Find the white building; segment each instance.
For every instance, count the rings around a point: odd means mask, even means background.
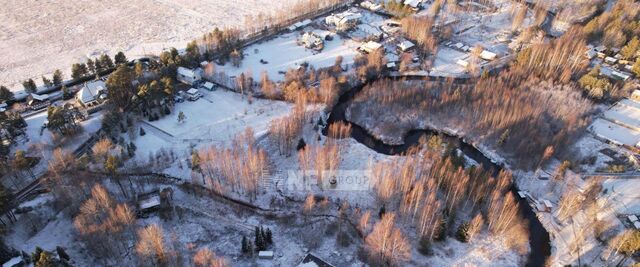
[[[306,48],[310,49],[319,50],[318,51],[323,49],[323,39],[319,36],[314,33],[310,32],[305,32],[302,36],[300,40],[300,43]]]
[[[333,267],[335,266],[314,255],[310,253],[308,253],[297,266],[298,267]]]
[[[185,98],[190,101],[195,101],[199,99],[202,95],[196,88],[191,88],[185,92]]]
[[[372,11],[377,11],[381,9],[382,7],[382,5],[373,3],[369,1],[364,1],[359,5],[362,7],[368,9]]]
[[[497,56],[498,55],[494,53],[487,50],[483,50],[480,54],[480,58],[487,60],[494,60]]]
[[[358,31],[362,32],[364,34],[364,38],[366,39],[373,40],[378,40],[382,39],[383,35],[382,31],[376,27],[368,24],[361,24],[357,26]]]
[[[274,252],[272,251],[259,251],[258,258],[261,259],[273,259],[274,255]]]
[[[202,86],[202,88],[203,88],[209,91],[213,91],[217,88],[216,87],[213,83],[209,82],[205,82]]]
[[[78,93],[76,93],[76,101],[86,107],[93,106],[97,104],[102,100],[106,98],[106,94],[107,90],[105,82],[101,80],[96,80],[98,81],[93,81],[85,83]]]
[[[404,41],[399,44],[398,43],[398,48],[403,52],[405,52],[413,48],[415,45],[411,42],[407,40],[404,40]]]
[[[352,29],[359,24],[363,14],[355,12],[346,11],[344,12],[330,15],[325,18],[325,22],[327,25],[331,25],[335,26],[337,30],[342,31],[346,31]]]
[[[465,68],[467,68],[469,66],[469,62],[465,60],[461,59],[459,59],[456,61],[456,65],[457,64]]]
[[[409,6],[414,9],[419,9],[422,2],[422,0],[404,0],[403,4]]]
[[[614,64],[619,60],[613,57],[605,57],[605,63],[610,64]]]
[[[178,67],[177,72],[177,80],[181,82],[189,85],[193,85],[193,83],[201,80],[202,78],[202,69],[199,68],[194,70],[182,67]]]
[[[361,45],[359,49],[364,52],[369,53],[370,53],[382,48],[382,44],[372,41],[370,41],[366,43],[362,45]]]

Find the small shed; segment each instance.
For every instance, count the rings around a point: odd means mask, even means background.
[[[36,110],[38,110],[47,107],[50,103],[48,94],[44,94],[40,95],[39,94],[31,93],[28,97],[28,101],[27,103],[31,109]]]
[[[379,4],[375,4],[367,0],[368,1],[364,1],[361,3],[360,4],[361,7],[368,9],[372,11],[376,11],[381,9],[383,7]]]
[[[297,266],[298,267],[334,267],[334,265],[333,265],[314,255],[315,254],[308,253]]]
[[[549,200],[543,199],[541,200],[545,211],[547,212],[551,212],[551,211],[553,207],[552,203]]]
[[[397,67],[395,62],[390,62],[386,64],[387,69],[393,70],[397,69],[395,68]]]
[[[631,224],[632,223],[633,223],[638,221],[638,217],[635,215],[628,215],[627,218]]]
[[[636,230],[640,230],[640,221],[637,221],[633,223],[633,225]]]
[[[419,9],[420,5],[422,2],[422,0],[405,0],[404,3],[404,5],[410,6],[413,9]]]
[[[465,60],[461,59],[460,59],[456,61],[456,64],[461,65],[459,66],[465,67],[465,68],[469,66],[469,62]]]
[[[373,41],[369,41],[366,43],[359,47],[363,52],[370,53],[382,48],[382,44]]]
[[[202,88],[203,88],[209,91],[214,91],[216,87],[213,83],[209,82],[205,82],[202,86]]]
[[[407,40],[404,40],[404,41],[398,44],[398,48],[403,52],[405,52],[413,48],[415,45],[411,42]]]
[[[159,190],[155,190],[147,193],[139,194],[137,197],[137,203],[138,213],[141,214],[150,212],[155,211],[159,209],[161,204],[161,200],[159,192]]]
[[[200,92],[195,88],[190,88],[190,89],[186,91],[185,96],[189,101],[194,101],[198,100],[201,96]]]
[[[497,56],[497,54],[489,51],[488,50],[484,50],[480,53],[480,57],[483,59],[488,60],[494,60]]]
[[[274,255],[274,252],[272,251],[259,251],[258,256],[259,259],[273,259]]]
[[[605,63],[610,64],[614,64],[619,60],[617,59],[616,58],[607,56],[606,58],[605,56],[605,60],[604,58]]]
[[[517,192],[520,198],[522,199],[526,199],[527,196],[525,191],[519,191]]]

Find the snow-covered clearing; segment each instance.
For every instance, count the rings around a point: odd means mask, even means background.
[[[278,117],[288,114],[291,105],[284,102],[255,99],[249,104],[247,98],[235,93],[221,90],[211,92],[200,90],[204,97],[194,102],[176,103],[174,110],[171,114],[153,122],[146,121],[141,124],[147,135],[136,137],[137,155],[144,158],[151,152],[155,152],[162,148],[169,149],[175,148],[180,150],[189,148],[191,146],[224,145],[229,143],[236,134],[243,132],[246,128],[251,127],[258,138],[266,133],[270,121]],[[178,116],[181,111],[186,117],[185,122],[178,122]]]
[[[470,55],[447,47],[441,46],[438,51],[435,60],[433,64],[434,65],[429,74],[432,76],[455,76],[453,77],[461,76],[467,72],[467,69],[461,65],[456,62],[460,61],[460,60],[469,62]]]
[[[589,128],[593,133],[600,137],[617,143],[631,146],[635,146],[640,140],[640,132],[624,127],[610,121],[601,118],[595,120]]]
[[[70,1],[6,0],[0,7],[0,58],[0,83],[11,87],[15,90],[22,90],[19,82],[32,77],[40,85],[40,75],[49,75],[56,69],[60,69],[69,76],[71,64],[105,53],[112,55],[122,50],[130,57],[159,52],[163,49],[175,46],[179,48],[185,46],[188,41],[199,37],[217,27],[243,26],[244,17],[262,12],[275,12],[297,1],[285,0],[281,1],[259,0],[230,1],[214,0],[191,1],[185,0],[138,0],[134,1],[118,0],[93,1],[85,0]]]
[[[332,41],[324,41],[324,50],[317,52],[297,44],[297,40],[300,36],[300,32],[294,32],[281,35],[261,43],[252,45],[248,47],[244,50],[244,57],[240,66],[237,68],[228,63],[223,66],[217,66],[218,71],[224,71],[226,75],[232,76],[236,76],[244,72],[251,72],[255,80],[259,79],[262,72],[266,71],[270,79],[277,81],[284,80],[284,75],[280,72],[285,72],[289,69],[294,68],[305,62],[316,68],[330,67],[335,63],[335,59],[339,56],[343,56],[343,64],[353,64],[353,58],[359,53],[355,50],[360,45],[358,42],[335,35]],[[260,63],[262,59],[266,64]]]

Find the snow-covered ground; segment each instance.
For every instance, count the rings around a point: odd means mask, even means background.
[[[442,46],[438,51],[435,60],[433,64],[434,65],[429,74],[432,76],[452,76],[457,77],[462,75],[467,72],[467,68],[457,63],[460,60],[469,62],[470,55],[466,53],[446,47]]]
[[[270,122],[274,119],[287,114],[292,106],[285,102],[254,99],[250,105],[247,98],[235,93],[222,90],[210,92],[202,90],[204,97],[194,102],[176,103],[173,113],[156,121],[150,122],[146,121],[141,123],[141,127],[145,129],[146,135],[136,137],[135,143],[138,148],[136,154],[141,159],[145,159],[150,153],[154,153],[162,149],[176,149],[181,152],[192,147],[211,145],[226,145],[239,133],[243,132],[246,128],[251,127],[258,138],[266,134]],[[185,121],[180,123],[177,118],[181,111],[186,117]]]
[[[254,15],[260,12],[272,12],[277,11],[298,1],[294,0],[273,1],[267,0],[254,0],[234,1],[212,0],[193,1],[185,0],[138,0],[134,1],[118,0],[93,1],[85,0],[70,1],[6,0],[0,6],[0,83],[15,90],[22,90],[19,82],[32,77],[40,85],[40,75],[50,75],[56,69],[60,69],[69,76],[71,64],[106,53],[112,56],[119,51],[123,51],[130,57],[159,52],[173,46],[184,47],[187,42],[199,37],[217,27],[221,28],[234,26],[243,27],[245,16]]]
[[[74,136],[55,140],[51,132],[47,129],[42,130],[42,126],[47,119],[47,113],[45,109],[43,112],[36,113],[24,119],[28,125],[25,129],[25,135],[23,139],[18,141],[15,146],[12,146],[12,153],[18,150],[22,150],[26,152],[27,156],[41,157],[40,161],[32,170],[36,176],[45,171],[52,156],[55,148],[59,147],[69,151],[73,151],[79,147],[91,137],[95,133],[99,131],[101,124],[102,112],[95,113],[91,115],[85,121],[78,123],[82,128],[81,132]]]
[[[331,66],[335,63],[335,59],[339,56],[343,56],[343,64],[353,64],[353,58],[359,53],[355,50],[361,45],[358,42],[335,35],[332,41],[324,41],[324,49],[320,52],[305,48],[295,42],[301,37],[298,31],[277,36],[273,39],[257,44],[251,45],[244,50],[244,58],[240,66],[236,68],[229,63],[223,66],[216,66],[218,71],[222,71],[229,76],[236,76],[242,73],[251,72],[255,80],[259,80],[263,71],[266,71],[270,79],[277,81],[284,80],[284,75],[280,72],[285,72],[291,68],[295,68],[305,62],[317,69]],[[266,61],[266,64],[261,63],[262,60]],[[312,27],[308,27],[310,31]]]
[[[640,140],[640,132],[627,128],[607,120],[599,118],[595,120],[589,128],[593,133],[600,137],[605,139],[614,141],[618,143],[631,146],[635,146]]]

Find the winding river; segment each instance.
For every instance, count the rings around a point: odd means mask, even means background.
[[[405,137],[403,145],[390,145],[386,144],[372,135],[362,127],[345,119],[345,112],[353,99],[361,90],[367,84],[363,84],[353,88],[341,95],[338,102],[330,112],[327,121],[327,125],[336,122],[343,122],[349,124],[352,128],[351,137],[360,143],[379,153],[389,155],[397,155],[407,151],[407,149],[417,144],[422,136],[438,134],[448,140],[457,143],[457,146],[465,155],[479,163],[485,168],[496,174],[503,168],[494,163],[480,151],[473,146],[465,142],[462,138],[450,135],[431,129],[417,129],[409,131]],[[517,192],[517,188],[513,185],[511,192],[520,203],[519,207],[521,215],[529,221],[528,227],[529,233],[529,242],[531,250],[526,262],[526,266],[543,266],[551,252],[549,235],[545,228],[544,228],[527,201],[518,197]],[[326,127],[322,134],[326,134]]]

